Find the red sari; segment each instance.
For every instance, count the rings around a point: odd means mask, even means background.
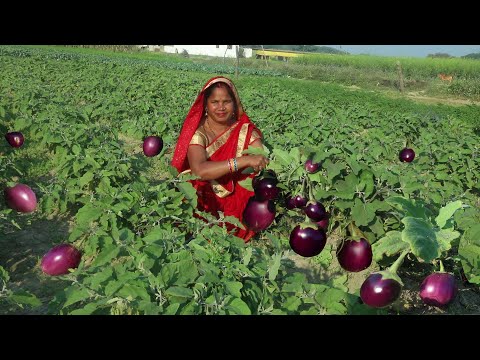
[[[204,91],[211,85],[220,81],[226,83],[233,91],[237,105],[237,121],[205,147],[208,161],[225,161],[233,157],[241,157],[243,150],[247,149],[251,141],[253,129],[259,134],[260,132],[244,112],[235,87],[231,81],[224,77],[214,77],[207,82],[195,101],[185,120],[173,155],[172,164],[180,173],[190,170],[188,162],[187,153],[190,142],[202,119],[205,115],[203,103],[204,99]],[[243,223],[243,212],[250,197],[254,195],[253,191],[243,188],[238,182],[255,175],[246,175],[241,173],[242,168],[236,172],[227,174],[217,179],[208,181],[192,180],[192,185],[196,188],[198,197],[198,209],[213,214],[218,218],[218,211],[222,211],[225,216],[235,216]],[[227,229],[234,230],[234,234],[248,242],[255,233],[245,226],[245,230],[239,228],[230,223],[226,223]]]

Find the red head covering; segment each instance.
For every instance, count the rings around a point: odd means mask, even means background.
[[[244,113],[237,91],[232,81],[226,77],[218,76],[210,79],[204,86],[195,101],[185,119],[175,148],[172,160],[172,164],[180,173],[188,168],[187,153],[191,139],[198,127],[201,120],[204,115],[204,100],[205,90],[212,85],[218,82],[222,82],[228,85],[231,89],[234,95],[237,106],[237,113],[236,115],[237,121]]]

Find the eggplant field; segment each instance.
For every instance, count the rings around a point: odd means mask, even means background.
[[[480,104],[420,103],[400,94],[392,97],[383,93],[300,76],[302,64],[294,64],[297,77],[288,72],[288,65],[266,67],[230,64],[219,58],[218,62],[184,59],[179,55],[116,53],[103,50],[78,51],[62,47],[0,46],[0,314],[213,315],[366,315],[480,314]],[[257,218],[271,216],[271,224],[246,243],[229,232],[225,223],[242,224],[236,219],[197,211],[197,194],[190,182],[195,176],[178,173],[171,163],[175,143],[188,110],[207,80],[220,74],[233,80],[249,117],[264,134],[264,152],[271,162],[255,180],[243,184],[247,189],[270,194],[269,213],[256,213]],[[455,77],[444,83],[434,72],[431,82],[458,100],[462,86],[469,86],[470,95],[480,79]],[[458,74],[476,73],[459,68]]]

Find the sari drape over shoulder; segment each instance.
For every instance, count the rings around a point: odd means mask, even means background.
[[[208,161],[225,161],[233,157],[241,157],[243,150],[247,149],[251,142],[261,136],[261,133],[251,121],[243,109],[235,87],[231,81],[224,77],[214,77],[205,84],[186,117],[173,155],[172,164],[180,173],[190,169],[187,154],[191,142],[198,145],[202,140],[197,130],[202,118],[205,116],[203,103],[204,99],[204,91],[213,84],[220,81],[226,83],[233,91],[237,105],[236,122],[205,147]],[[243,188],[238,182],[253,176],[243,174],[239,171],[225,175],[217,179],[208,181],[192,180],[192,184],[197,190],[199,210],[209,212],[218,217],[218,211],[222,211],[225,216],[235,216],[243,223],[243,212],[250,197],[254,195],[253,191]],[[244,230],[227,223],[227,229],[235,229],[235,235],[248,242],[255,233],[248,229]]]

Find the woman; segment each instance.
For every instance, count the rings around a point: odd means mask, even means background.
[[[200,178],[191,182],[197,191],[199,210],[209,212],[218,217],[218,211],[222,211],[225,216],[234,216],[242,222],[243,212],[249,199],[254,193],[242,187],[238,182],[255,175],[242,174],[242,170],[251,166],[255,172],[261,171],[268,164],[268,159],[260,155],[242,155],[242,151],[250,146],[262,148],[262,134],[250,120],[244,111],[234,84],[229,79],[219,76],[209,80],[202,89],[185,119],[173,156],[172,164],[180,173],[190,171]],[[227,223],[227,229],[235,229],[235,235],[248,242],[255,233],[248,229],[244,230]]]

